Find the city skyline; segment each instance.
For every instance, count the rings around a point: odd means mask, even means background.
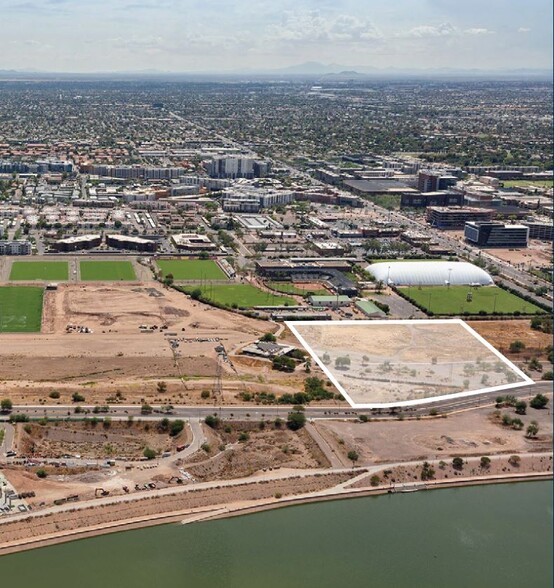
[[[256,4],[256,10],[243,0],[224,3],[220,1],[132,0],[100,1],[91,6],[72,0],[48,0],[43,2],[0,0],[0,6],[5,16],[0,23],[4,46],[0,70],[29,70],[86,73],[97,72],[140,71],[224,73],[294,69],[300,64],[316,62],[316,73],[340,70],[342,65],[363,73],[390,69],[405,71],[453,69],[506,70],[529,69],[550,69],[552,65],[552,5],[545,0],[528,2],[495,0],[484,4],[472,0],[461,5],[450,0],[427,0],[416,3],[396,0],[393,6],[384,6],[374,1],[342,0],[338,3],[282,0],[278,6],[264,0]],[[338,64],[328,68],[319,64]]]

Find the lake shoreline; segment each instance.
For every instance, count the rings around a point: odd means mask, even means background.
[[[32,537],[4,547],[0,547],[0,556],[12,554],[48,546],[114,533],[173,523],[189,524],[199,522],[205,522],[246,515],[293,506],[314,503],[382,495],[395,493],[397,494],[419,492],[429,490],[459,488],[473,486],[538,481],[551,481],[553,476],[553,472],[525,472],[527,473],[497,475],[485,477],[471,477],[446,480],[439,480],[415,483],[412,488],[397,490],[386,486],[343,489],[332,488],[308,494],[287,497],[245,501],[226,504],[216,504],[201,508],[163,513],[145,518],[137,518],[105,523],[94,528],[78,529],[62,532],[54,536]],[[31,525],[32,516],[28,520]]]

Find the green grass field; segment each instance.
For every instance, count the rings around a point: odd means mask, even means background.
[[[44,291],[43,288],[32,286],[6,286],[0,288],[0,332],[39,332],[41,328],[42,308]]]
[[[82,281],[133,281],[137,279],[132,263],[128,261],[80,261],[80,277]]]
[[[276,295],[262,290],[249,284],[237,284],[235,285],[209,285],[199,288],[202,292],[202,297],[207,300],[223,305],[231,307],[235,305],[240,308],[249,308],[257,306],[263,306],[296,305],[295,301],[289,297]],[[178,288],[189,294],[194,290],[198,288],[194,286],[189,286]]]
[[[164,276],[172,274],[175,280],[189,280],[193,281],[216,280],[226,280],[227,276],[221,269],[216,262],[211,260],[189,259],[183,259],[179,260],[158,260],[157,264],[161,270]]]
[[[267,282],[267,286],[273,290],[286,294],[292,294],[302,296],[306,295],[309,292],[315,295],[327,295],[330,293],[323,288],[314,290],[308,290],[297,287],[294,283],[288,282]]]
[[[496,286],[474,288],[467,286],[453,286],[449,287],[443,286],[421,287],[414,286],[401,288],[402,292],[429,311],[441,315],[458,315],[468,312],[472,314],[477,314],[481,311],[488,313],[512,313],[518,311],[523,314],[532,314],[536,312],[543,312],[540,308]],[[471,291],[472,301],[466,300]]]
[[[56,281],[64,281],[68,280],[68,263],[63,261],[13,261],[9,279],[12,281],[29,281],[33,280]]]
[[[537,181],[529,180],[512,180],[510,181],[506,181],[502,182],[504,187],[509,188],[526,187],[530,186],[551,188],[553,185],[553,180],[535,180]]]

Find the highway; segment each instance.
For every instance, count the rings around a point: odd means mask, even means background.
[[[94,405],[80,405],[81,412],[75,413],[75,405],[15,405],[12,413],[17,414],[24,414],[33,419],[39,419],[45,417],[52,419],[69,419],[80,420],[86,417],[91,418],[95,416],[101,418],[108,416],[116,420],[132,418],[144,420],[156,420],[166,417],[188,419],[202,419],[209,415],[216,415],[223,419],[234,420],[253,420],[286,418],[293,407],[289,405],[257,405],[223,406],[175,405],[170,412],[164,412],[161,405],[153,405],[154,412],[150,414],[141,414],[141,405],[111,405],[107,413],[93,413]],[[473,396],[449,399],[403,408],[401,412],[407,416],[427,415],[430,409],[436,409],[442,413],[474,408],[494,403],[495,397],[505,394],[511,394],[517,397],[531,396],[540,393],[546,394],[552,392],[552,382],[544,381],[511,389],[486,393]],[[309,405],[304,408],[307,419],[319,419],[356,418],[362,414],[375,416],[376,411],[380,418],[397,418],[398,409],[391,416],[389,408],[377,409],[360,409],[347,406],[333,406]],[[10,414],[2,414],[0,420],[7,420]]]

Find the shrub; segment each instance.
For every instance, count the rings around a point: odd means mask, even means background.
[[[49,398],[54,399],[59,399],[60,397],[60,392],[54,390],[49,393]]]
[[[48,475],[47,471],[43,469],[39,469],[36,473],[37,477],[43,479],[47,477]]]

